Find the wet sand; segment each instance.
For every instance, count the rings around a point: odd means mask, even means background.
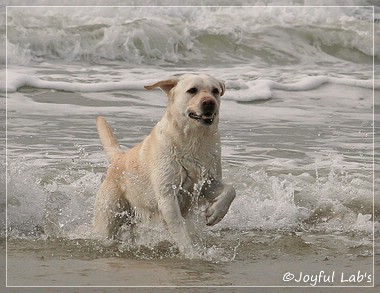
[[[372,256],[350,258],[339,255],[323,258],[323,255],[286,255],[274,258],[268,255],[255,259],[236,260],[229,262],[222,262],[216,263],[203,260],[192,260],[177,258],[149,259],[151,260],[112,257],[91,259],[75,259],[57,255],[50,255],[41,251],[29,251],[9,250],[7,267],[8,279],[8,286],[23,286],[27,287],[38,286],[56,286],[129,287],[151,286],[156,287],[165,286],[182,288],[204,286],[229,287],[224,289],[228,292],[238,286],[277,286],[281,287],[294,286],[373,286],[372,282],[368,282],[368,275],[371,275],[371,281],[375,281],[376,288],[380,286],[379,278],[372,279]],[[293,281],[284,281],[284,275],[288,272],[295,275]],[[375,259],[375,273],[380,271],[380,259],[378,255]],[[207,292],[214,292],[213,290],[219,288],[201,288]],[[319,281],[315,281],[315,277],[321,275]],[[360,274],[364,278],[359,282]],[[74,292],[83,292],[79,289]],[[357,289],[351,292],[364,289]],[[289,279],[290,274],[286,274]]]

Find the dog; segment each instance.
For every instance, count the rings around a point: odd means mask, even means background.
[[[221,146],[218,128],[221,97],[226,92],[224,83],[208,75],[185,74],[180,76],[159,81],[144,88],[148,90],[159,88],[166,93],[168,100],[166,112],[147,137],[141,142],[127,151],[122,151],[106,120],[102,116],[97,117],[96,124],[100,139],[110,164],[106,177],[100,187],[95,200],[93,226],[95,233],[101,237],[109,238],[114,236],[126,219],[160,219],[165,222],[181,253],[187,256],[194,256],[197,251],[185,222],[185,218],[194,208],[199,200],[205,200],[207,207],[205,211],[206,224],[211,226],[217,224],[226,214],[235,196],[235,189],[222,181],[221,155]]]

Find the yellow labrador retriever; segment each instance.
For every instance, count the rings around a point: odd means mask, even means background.
[[[94,230],[100,237],[113,237],[125,220],[125,216],[149,219],[160,218],[166,223],[181,252],[189,257],[195,254],[196,250],[185,222],[184,218],[199,200],[205,199],[208,203],[205,213],[207,225],[215,225],[225,216],[235,196],[235,191],[233,187],[222,182],[221,156],[221,147],[218,129],[220,98],[224,93],[225,87],[223,83],[208,75],[185,74],[181,76],[158,82],[145,88],[149,90],[159,87],[166,93],[169,99],[167,109],[162,118],[144,140],[128,151],[122,151],[105,118],[97,117],[97,127],[101,142],[110,163],[106,177],[98,192],[94,209]]]

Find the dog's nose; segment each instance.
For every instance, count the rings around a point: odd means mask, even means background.
[[[205,97],[204,99],[203,97],[201,104],[203,111],[208,111],[212,112],[214,111],[216,106],[216,102],[214,98],[210,97]]]
[[[213,107],[215,106],[215,102],[212,98],[208,98],[202,101],[202,106],[206,107],[208,106]]]

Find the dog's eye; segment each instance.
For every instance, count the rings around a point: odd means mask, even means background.
[[[196,92],[198,91],[197,88],[193,87],[191,88],[188,90],[187,89],[187,93],[192,94],[198,93]]]
[[[212,93],[215,95],[219,95],[220,93],[218,89],[217,88],[213,88]]]

